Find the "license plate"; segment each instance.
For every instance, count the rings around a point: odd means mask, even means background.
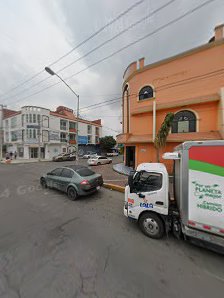
[[[96,189],[99,190],[100,188],[100,186],[97,186]]]

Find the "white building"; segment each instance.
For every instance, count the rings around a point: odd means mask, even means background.
[[[64,152],[70,152],[75,151],[76,145],[77,120],[72,110],[62,106],[58,107],[54,112],[47,109],[35,106],[25,106],[19,111],[14,111],[6,109],[3,109],[3,119],[4,141],[8,152],[17,153],[18,158],[30,159],[31,158],[38,158],[38,149],[40,145],[41,159],[50,159],[54,156]],[[102,137],[102,129],[101,120],[91,121],[79,119],[79,131],[78,136],[79,148],[82,152],[82,148],[83,148],[89,145],[96,146],[99,144],[99,138]]]

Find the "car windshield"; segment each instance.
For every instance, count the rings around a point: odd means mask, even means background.
[[[81,168],[75,171],[82,177],[90,176],[95,174],[95,172],[94,172],[88,168]]]

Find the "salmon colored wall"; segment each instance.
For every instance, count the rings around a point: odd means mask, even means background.
[[[208,48],[199,51],[191,52],[191,55],[180,56],[163,63],[158,63],[151,66],[146,66],[140,70],[136,71],[137,64],[131,64],[130,68],[125,72],[124,83],[129,85],[129,94],[130,114],[138,113],[130,117],[130,133],[134,135],[141,135],[152,134],[153,127],[152,122],[152,112],[142,113],[142,109],[152,107],[153,99],[138,101],[138,95],[141,88],[147,85],[151,85],[155,91],[155,99],[159,107],[162,103],[167,105],[170,103],[176,107],[157,110],[156,117],[156,126],[157,132],[160,127],[168,111],[175,113],[181,110],[192,110],[197,115],[197,131],[202,132],[218,131],[221,125],[218,121],[220,112],[220,103],[217,101],[203,102],[195,104],[191,104],[181,107],[180,103],[184,100],[200,98],[204,96],[207,98],[220,95],[220,90],[224,85],[224,77],[223,73],[213,76],[211,74],[206,78],[202,78],[195,80],[194,78],[202,75],[224,69],[224,40],[219,43],[210,44]],[[145,162],[156,161],[156,151],[152,143],[147,143],[143,144],[132,144],[136,146],[136,165]],[[170,151],[171,153],[174,147],[180,143],[168,143],[161,153]],[[161,159],[168,167],[170,173],[172,170],[172,161],[164,161]],[[171,88],[171,84],[177,85]],[[185,82],[189,79],[188,83]]]
[[[137,73],[128,81],[130,88],[130,94],[135,96],[130,97],[131,107],[131,112],[139,109],[139,107],[144,107],[148,106],[148,101],[138,101],[138,94],[141,88],[146,85],[151,85],[155,88],[157,101],[161,103],[167,103],[167,101],[177,101],[193,97],[217,93],[224,84],[224,78],[223,74],[198,80],[192,80],[192,82],[171,88],[170,84],[183,80],[190,79],[193,77],[216,71],[224,68],[224,59],[220,58],[224,56],[224,43],[222,45],[210,48],[201,52],[199,52],[189,56],[180,58],[153,68],[144,68],[142,72]],[[168,84],[170,88],[163,89],[159,89],[165,85]]]
[[[189,110],[195,113],[195,114],[197,118],[197,131],[200,132],[208,132],[214,130],[218,130],[218,103],[216,102],[208,102],[210,103],[191,105],[186,106],[188,107],[179,107],[170,109],[162,110],[157,111],[156,120],[157,127],[157,131],[158,131],[165,118],[166,114],[170,112],[175,113],[182,110]],[[144,118],[143,114],[141,118]]]
[[[137,144],[136,147],[136,166],[142,163],[149,162],[157,162],[156,157],[156,151],[153,144],[152,143],[150,144]],[[174,148],[180,144],[181,143],[174,142],[176,143],[167,143],[166,147],[161,150],[160,155],[160,162],[165,164],[169,173],[172,173],[173,167],[173,161],[171,160],[164,160],[162,157],[163,153],[168,152],[173,152]]]
[[[152,122],[152,113],[148,113],[143,115],[142,114],[134,116],[131,117],[130,129],[130,133],[137,135],[153,133],[152,132],[153,127]]]

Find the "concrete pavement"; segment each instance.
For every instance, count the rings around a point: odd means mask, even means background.
[[[197,297],[202,298],[223,298],[224,278],[223,256],[196,247],[182,241],[175,240],[171,237],[158,241],[147,238],[140,232],[136,223],[129,222],[123,215],[123,208],[124,194],[104,189],[90,197],[82,198],[74,202],[69,201],[65,195],[56,191],[48,189],[44,190],[39,187],[39,178],[41,174],[54,168],[59,164],[51,163],[36,163],[7,166],[3,164],[0,168],[0,298],[57,298],[61,297],[72,298],[96,297],[103,298],[139,298],[158,297],[181,298]]]

